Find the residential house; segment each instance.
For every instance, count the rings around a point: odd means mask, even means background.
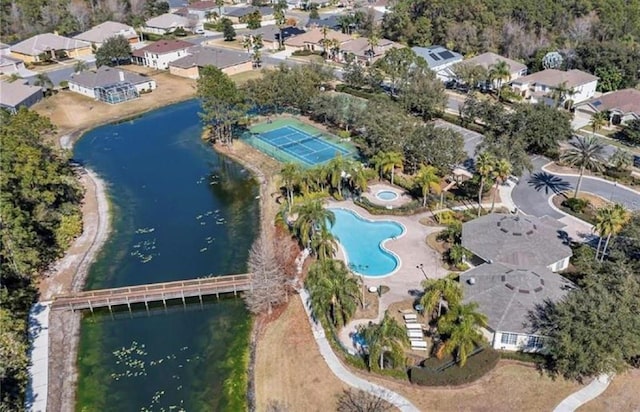
[[[251,54],[227,49],[200,46],[190,49],[188,55],[172,62],[169,65],[170,73],[179,76],[194,79],[199,79],[200,69],[206,66],[213,66],[218,68],[227,75],[231,75],[247,71],[252,70],[253,66],[252,58]]]
[[[0,81],[0,108],[8,110],[10,113],[14,114],[18,111],[20,107],[30,107],[39,101],[44,97],[44,93],[42,87],[29,85],[26,80],[17,80],[13,82]]]
[[[352,59],[362,64],[370,64],[382,57],[390,50],[396,48],[401,48],[406,46],[387,39],[379,39],[377,46],[371,47],[368,38],[360,37],[348,41],[341,45],[340,50],[340,57],[339,61],[346,62]]]
[[[145,33],[160,35],[165,35],[173,32],[179,28],[191,31],[197,26],[197,20],[171,13],[166,13],[150,19],[145,22],[145,26],[141,27],[141,31]]]
[[[481,263],[460,275],[460,280],[465,303],[474,302],[478,304],[479,311],[488,316],[488,327],[485,333],[494,348],[505,350],[539,351],[543,345],[544,339],[529,323],[531,313],[547,301],[556,302],[563,298],[575,285],[554,272],[567,269],[572,252],[561,236],[562,225],[551,219],[516,215],[490,214],[463,224],[462,233],[462,245],[474,255],[466,259]]]
[[[169,5],[169,13],[173,13],[178,10],[184,8],[188,6],[188,0],[166,0]]]
[[[224,12],[224,6],[218,7],[214,1],[196,1],[196,2],[189,4],[185,7],[187,11],[190,15],[196,16],[199,23],[202,24],[211,20],[212,20],[212,16],[216,16],[220,17]]]
[[[272,7],[242,6],[244,7],[227,7],[223,13],[224,17],[230,19],[234,24],[245,23],[245,19],[251,14],[257,11],[261,16],[261,22],[269,21],[274,19],[274,11]]]
[[[10,47],[9,45],[4,43],[0,43],[0,55],[9,55],[10,53]]]
[[[330,29],[341,31],[342,25],[340,15],[329,15],[329,16],[316,19],[308,19],[306,26],[307,28],[312,29],[326,27]]]
[[[157,69],[164,70],[169,68],[169,63],[187,55],[188,55],[188,49],[195,46],[194,44],[180,40],[161,40],[133,52],[132,59],[134,63]]]
[[[117,22],[107,21],[93,27],[89,30],[75,36],[72,38],[88,42],[97,47],[101,47],[104,42],[111,37],[122,36],[126,38],[131,45],[139,42],[139,36],[133,27]]]
[[[460,64],[467,64],[473,66],[480,66],[488,71],[499,62],[504,61],[508,65],[510,77],[509,81],[517,79],[527,74],[527,66],[519,62],[499,55],[491,52],[487,52],[471,58],[463,60]]]
[[[322,29],[316,28],[299,35],[290,37],[285,42],[285,49],[292,51],[304,50],[317,51],[323,51],[324,49],[323,43],[325,38],[325,35],[322,31]],[[332,30],[328,30],[326,34],[326,39],[329,40],[334,40],[341,46],[348,41],[353,39],[353,37],[338,31]]]
[[[47,57],[51,59],[57,59],[63,56],[75,58],[92,54],[91,43],[84,41],[65,37],[52,33],[45,33],[34,36],[14,45],[10,47],[12,57],[16,58],[28,63],[40,62]]]
[[[463,60],[463,56],[442,46],[436,45],[428,47],[420,47],[416,46],[412,48],[416,55],[424,59],[431,70],[435,72],[437,78],[443,81],[447,81],[455,78],[455,74],[451,67],[455,64]]]
[[[598,77],[576,69],[565,71],[554,69],[548,69],[516,79],[510,83],[513,90],[532,103],[543,102],[548,105],[552,105],[556,104],[554,97],[554,91],[561,87],[567,90],[557,103],[559,105],[567,106],[570,103],[574,105],[592,98],[595,94],[597,85]]]
[[[95,71],[85,71],[78,73],[72,75],[68,82],[69,86],[69,90],[86,96],[91,98],[100,99],[104,96],[100,91],[116,86],[122,86],[134,88],[137,95],[144,92],[151,91],[156,89],[156,84],[155,80],[147,76],[115,67],[102,66]]]
[[[576,111],[591,116],[596,113],[603,112],[608,113],[611,123],[615,125],[624,124],[629,122],[635,119],[640,120],[640,90],[636,89],[623,89],[601,95],[601,96],[586,101],[576,106]]]
[[[305,33],[305,31],[297,27],[293,26],[282,27],[281,29],[273,25],[269,25],[250,31],[245,35],[252,36],[256,36],[261,35],[264,46],[263,49],[272,50],[278,50],[280,46],[280,36],[283,42],[292,37]]]
[[[7,55],[0,54],[0,75],[5,75],[18,74],[26,69],[23,61],[18,59],[13,58]]]

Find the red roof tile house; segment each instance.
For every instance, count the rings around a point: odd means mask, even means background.
[[[185,41],[177,40],[161,40],[143,48],[133,51],[132,61],[137,64],[161,70],[165,70],[169,68],[169,63],[188,55],[188,49],[194,47],[193,44]]]

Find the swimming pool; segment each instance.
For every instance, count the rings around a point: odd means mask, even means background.
[[[333,208],[329,209],[335,214],[335,223],[331,229],[332,233],[338,238],[346,257],[347,263],[351,270],[358,274],[369,277],[381,277],[393,274],[400,267],[400,259],[384,247],[384,242],[389,239],[398,237],[404,234],[404,227],[398,223],[389,220],[377,221],[370,221],[347,209]]]

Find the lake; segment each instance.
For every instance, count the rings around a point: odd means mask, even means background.
[[[258,186],[247,169],[218,155],[200,138],[202,127],[198,117],[199,105],[196,101],[189,101],[151,112],[132,120],[97,128],[87,133],[74,147],[74,159],[92,169],[104,179],[108,187],[113,218],[111,237],[92,266],[87,281],[87,290],[245,272],[249,249],[259,226]],[[182,307],[182,302],[167,308],[156,305],[148,312],[143,308],[130,312],[86,314],[82,323],[78,362],[77,411],[135,411],[146,410],[235,411],[245,409],[247,346],[252,321],[241,299],[232,297],[219,300],[209,299]]]

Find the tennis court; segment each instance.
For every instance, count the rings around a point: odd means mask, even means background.
[[[281,126],[273,129],[252,134],[252,140],[256,140],[264,144],[257,145],[261,150],[265,143],[271,150],[266,150],[267,154],[272,155],[280,160],[295,160],[309,166],[312,166],[326,162],[338,155],[349,156],[353,153],[346,148],[325,139],[322,133],[318,129],[316,134],[301,129],[294,124],[285,124]]]

